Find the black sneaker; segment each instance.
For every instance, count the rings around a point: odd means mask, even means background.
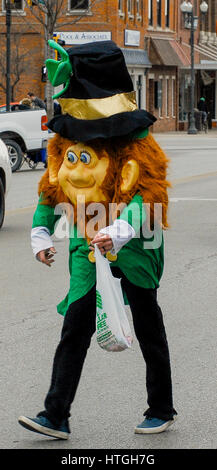
[[[57,425],[52,424],[50,420],[44,416],[38,416],[35,418],[29,418],[24,416],[20,416],[18,420],[19,424],[20,424],[27,429],[42,434],[52,437],[60,439],[68,439],[70,431],[69,428],[68,421],[66,420],[63,421],[60,426],[55,426]]]

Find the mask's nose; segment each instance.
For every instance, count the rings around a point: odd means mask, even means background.
[[[69,178],[69,182],[74,186],[78,188],[84,188],[91,187],[93,186],[95,182],[94,178],[92,174],[86,171],[83,164],[79,164],[72,170],[71,170]]]

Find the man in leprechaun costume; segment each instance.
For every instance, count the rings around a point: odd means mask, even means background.
[[[146,111],[137,109],[132,83],[121,50],[111,41],[91,43],[65,50],[51,40],[50,46],[59,50],[61,61],[48,60],[46,64],[48,69],[48,76],[54,87],[64,83],[64,89],[55,96],[59,102],[62,111],[47,124],[55,134],[48,146],[48,167],[39,184],[39,202],[33,219],[32,234],[32,246],[35,257],[44,264],[51,266],[55,252],[51,237],[61,216],[55,208],[64,203],[70,226],[69,253],[70,284],[67,296],[57,307],[58,312],[64,316],[61,338],[55,354],[50,388],[45,399],[45,409],[34,418],[20,416],[19,423],[27,429],[53,437],[67,439],[70,433],[68,420],[71,406],[75,396],[86,354],[96,327],[96,273],[93,246],[97,244],[102,254],[108,258],[114,275],[121,278],[121,286],[131,308],[135,332],[146,364],[146,387],[149,408],[144,412],[145,420],[134,429],[136,433],[155,433],[164,431],[173,423],[176,413],[173,406],[170,361],[167,340],[161,310],[157,302],[157,290],[163,270],[164,259],[163,236],[156,245],[154,236],[147,238],[148,219],[152,230],[155,226],[159,235],[167,225],[168,189],[169,184],[166,180],[167,158],[147,129],[157,120]],[[102,214],[98,219],[99,229],[93,233],[93,212],[100,207]],[[85,208],[85,218],[81,216],[81,200]],[[120,211],[110,211],[111,205]],[[156,205],[161,207],[162,211],[155,211]]]

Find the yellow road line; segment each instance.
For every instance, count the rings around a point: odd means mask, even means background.
[[[175,179],[171,182],[172,185],[176,185],[178,184],[190,182],[195,180],[199,180],[205,178],[213,176],[217,176],[217,170],[216,172],[212,172],[204,174],[196,175],[183,178]]]
[[[27,212],[33,210],[37,209],[36,208],[36,206],[29,206],[27,207],[21,208],[10,210],[6,210],[5,214],[8,215],[13,215],[18,213]]]

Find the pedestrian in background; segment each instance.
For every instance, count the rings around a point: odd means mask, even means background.
[[[27,109],[27,110],[32,108],[32,103],[30,99],[29,98],[25,98],[20,101],[20,105],[23,107],[19,109]]]
[[[17,104],[11,106],[11,111],[16,111],[31,110],[32,108],[32,103],[30,99],[29,98],[25,98],[22,100]]]
[[[201,97],[198,103],[198,109],[202,114],[202,121],[203,125],[205,123],[207,119],[208,111],[207,105],[204,97]]]
[[[44,101],[36,96],[35,95],[33,92],[29,92],[28,91],[27,96],[31,101],[34,106],[35,107],[39,108],[46,109],[46,107]]]

